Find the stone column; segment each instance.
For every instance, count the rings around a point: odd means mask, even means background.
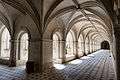
[[[16,40],[12,39],[9,41],[11,42],[10,53],[10,62],[9,66],[12,67],[16,66]]]
[[[33,61],[34,63],[34,68],[34,72],[42,72],[42,64],[43,60],[42,51],[42,40],[38,38],[34,39],[30,39],[29,41],[29,45],[28,50],[29,50],[28,61],[26,62],[30,62]],[[29,67],[25,67],[28,69],[29,69]],[[33,64],[29,64],[29,65],[33,65]]]
[[[76,52],[75,50],[76,56],[76,58],[79,58],[79,52],[78,45],[79,47],[78,42],[77,40],[75,43],[75,48]]]
[[[60,48],[60,52],[61,56],[60,54],[60,58],[62,61],[60,62],[64,63],[66,58],[66,47],[65,40],[61,40],[60,43],[61,47]]]
[[[44,39],[42,40],[43,44],[42,46],[43,48],[42,52],[43,54],[43,70],[45,70],[53,66],[53,40],[51,39]]]
[[[115,55],[116,59],[116,65],[117,71],[116,69],[117,73],[116,71],[117,75],[117,80],[120,80],[120,25],[115,25],[114,32],[116,44],[115,43],[116,51],[116,55],[115,53],[116,57]]]
[[[88,42],[88,54],[90,54],[90,42]]]
[[[93,52],[95,52],[95,40],[93,43]]]
[[[89,44],[88,40],[85,44],[85,54],[88,55],[89,53]]]
[[[90,55],[92,52],[92,44],[91,39],[89,43],[91,44],[89,44],[90,50]]]
[[[85,47],[86,49],[85,45],[85,41],[83,41],[83,50],[84,56],[86,56],[86,52]]]
[[[84,48],[84,42],[80,42],[81,45],[79,46],[81,46],[80,51],[81,53],[82,51],[82,57],[85,53]]]

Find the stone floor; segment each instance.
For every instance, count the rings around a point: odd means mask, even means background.
[[[113,66],[112,62],[112,58],[110,53],[108,52],[110,51],[105,50],[101,50],[99,51],[98,51],[94,53],[87,56],[85,56],[79,59],[77,59],[68,63],[64,64],[54,64],[55,68],[50,68],[46,70],[44,70],[43,74],[35,73],[37,74],[29,74],[29,75],[25,73],[24,68],[20,67],[12,68],[8,68],[10,67],[0,65],[0,80],[116,80]]]

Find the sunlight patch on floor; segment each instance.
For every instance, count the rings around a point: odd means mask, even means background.
[[[96,55],[93,54],[91,54],[87,56],[91,57],[94,57]]]
[[[83,61],[79,59],[78,59],[71,61],[70,64],[81,64]]]
[[[80,59],[88,59],[92,57],[86,56],[85,56]]]
[[[61,70],[65,68],[66,66],[63,64],[54,64],[54,67],[59,70]]]

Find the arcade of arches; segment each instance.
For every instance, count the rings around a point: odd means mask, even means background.
[[[54,67],[55,64],[63,64],[76,59],[80,59],[83,57],[90,55],[95,52],[97,52],[101,50],[108,50],[112,57],[111,61],[112,61],[115,76],[116,76],[117,80],[120,80],[120,25],[120,1],[118,0],[0,0],[0,64],[2,65],[6,65],[10,67],[15,67],[26,66],[26,70],[28,73],[32,73],[37,72],[42,74],[44,71],[50,67]]]

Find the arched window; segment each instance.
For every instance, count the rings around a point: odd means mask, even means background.
[[[74,39],[71,31],[67,34],[66,41],[66,54],[69,55],[73,55],[74,51]]]
[[[81,34],[80,37],[78,39],[78,56],[80,57],[84,55],[84,45],[83,36]]]
[[[10,58],[10,36],[9,32],[7,28],[4,28],[3,33],[2,31],[1,42],[1,58],[8,59]]]
[[[95,40],[93,38],[93,42],[91,43],[93,43],[92,47],[93,53],[95,50]]]
[[[92,52],[92,40],[90,39],[89,44],[89,48],[91,54]]]
[[[53,34],[53,62],[57,62],[57,60],[59,57],[59,38],[57,34]]]
[[[21,35],[20,42],[20,60],[27,61],[28,59],[28,35],[29,34],[25,33]]]
[[[89,38],[87,37],[85,41],[85,53],[88,54],[89,52]]]

